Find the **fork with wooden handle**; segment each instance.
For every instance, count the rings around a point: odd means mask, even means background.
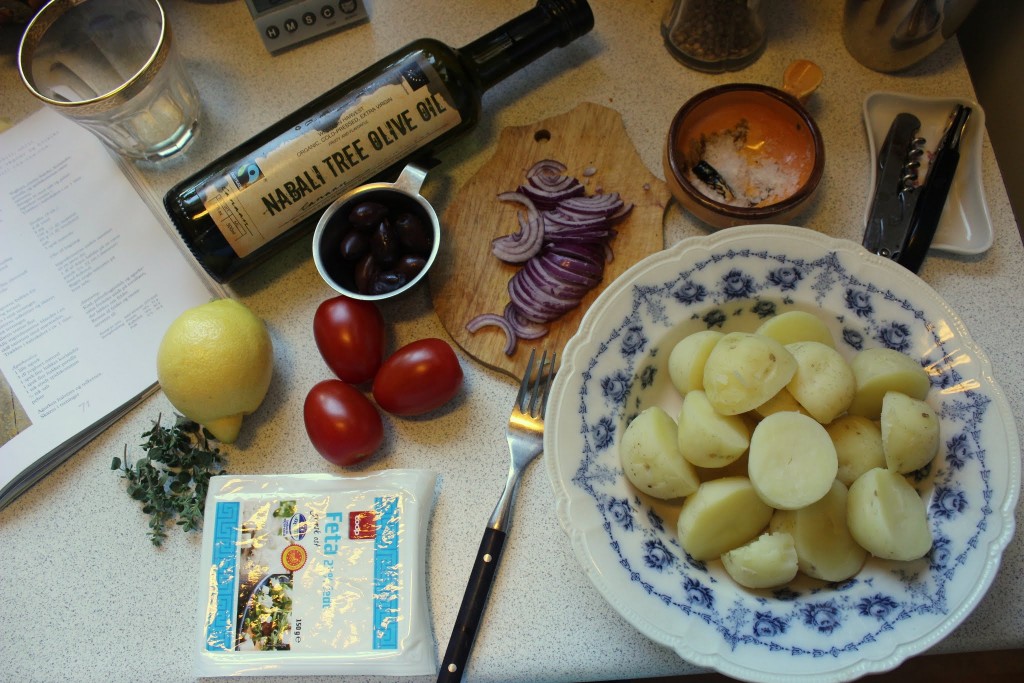
[[[552,353],[550,362],[545,350],[534,375],[535,351],[532,350],[506,430],[510,453],[510,464],[506,484],[485,530],[456,621],[439,672],[438,683],[453,683],[461,680],[484,610],[510,523],[512,508],[520,479],[524,469],[543,451],[543,416],[555,369],[556,354]]]

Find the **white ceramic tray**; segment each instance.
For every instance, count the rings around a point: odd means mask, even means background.
[[[970,106],[972,111],[960,149],[961,157],[949,196],[932,244],[932,249],[961,254],[979,254],[990,248],[993,241],[993,229],[983,189],[981,173],[981,152],[985,123],[984,111],[976,102],[960,98],[933,98],[886,92],[873,92],[864,101],[863,112],[870,150],[870,192],[874,192],[878,152],[896,115],[902,112],[912,113],[921,120],[920,136],[926,139],[920,172],[922,180],[927,172],[929,156],[934,153],[951,112],[957,104]],[[865,207],[865,225],[870,210],[871,198],[870,193]]]

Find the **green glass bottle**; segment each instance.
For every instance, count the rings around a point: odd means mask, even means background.
[[[164,198],[165,208],[189,250],[217,282],[227,282],[259,264],[314,227],[318,216],[334,199],[360,184],[392,178],[413,158],[427,158],[478,123],[483,92],[556,47],[562,47],[593,28],[593,15],[586,0],[538,0],[535,7],[459,50],[433,39],[419,39],[396,51],[312,101],[224,155],[168,191]]]

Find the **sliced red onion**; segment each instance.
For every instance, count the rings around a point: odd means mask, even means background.
[[[529,284],[537,288],[542,289],[561,299],[572,299],[582,297],[592,287],[594,283],[574,283],[562,278],[551,268],[546,268],[543,262],[538,259],[532,259],[516,274],[525,278]]]
[[[585,244],[565,244],[553,243],[549,245],[548,250],[551,254],[576,259],[595,265],[599,270],[603,270],[604,254],[603,245]]]
[[[471,333],[475,333],[480,329],[487,326],[494,326],[498,327],[505,333],[506,339],[506,343],[503,350],[506,355],[512,355],[515,350],[517,340],[517,336],[508,320],[504,317],[500,315],[491,313],[486,313],[475,316],[466,325],[466,329]]]
[[[573,262],[563,257],[552,256],[549,251],[540,260],[544,268],[548,270],[556,277],[567,282],[584,286],[589,288],[594,286],[600,281],[602,273],[593,273],[588,265],[586,271],[576,268],[577,262]]]
[[[549,174],[562,175],[567,171],[567,167],[562,162],[551,159],[544,159],[535,163],[527,172],[527,178],[531,178],[540,175]]]
[[[513,304],[510,301],[505,307],[503,316],[507,320],[515,334],[520,339],[524,339],[531,340],[540,338],[548,334],[549,329],[547,325],[537,323],[524,319]]]
[[[565,213],[578,213],[584,215],[600,214],[607,216],[620,208],[623,202],[618,193],[600,194],[585,196],[570,197],[559,204],[559,208]]]
[[[505,354],[512,355],[519,339],[537,339],[549,333],[548,324],[578,306],[583,297],[603,280],[605,265],[613,256],[609,242],[617,232],[612,226],[629,215],[633,207],[614,192],[588,195],[579,180],[566,174],[566,165],[556,160],[546,159],[536,163],[527,173],[527,180],[514,191],[498,195],[500,200],[520,202],[526,209],[526,214],[518,213],[520,231],[493,240],[492,249],[501,260],[523,264],[508,282],[509,301],[502,315],[484,314],[474,317],[466,326],[471,333],[487,325],[499,326],[506,334]]]
[[[525,278],[520,270],[510,279],[508,288],[511,300],[521,315],[531,321],[541,323],[548,323],[575,307],[579,302],[571,299],[562,298],[551,293],[542,288],[532,286]]]
[[[585,194],[585,188],[577,179],[571,176],[564,175],[566,168],[564,164],[551,160],[544,160],[534,165],[527,174],[527,183],[519,186],[518,191],[534,200],[540,210],[555,208],[561,201]]]
[[[526,208],[526,215],[519,213],[518,217],[520,228],[518,232],[497,238],[492,241],[492,252],[501,260],[511,263],[521,263],[525,262],[538,253],[543,246],[544,234],[543,218],[529,198],[519,193],[508,192],[498,195],[500,200],[518,202]]]
[[[616,212],[608,217],[609,222],[617,222],[625,218],[632,210],[634,206],[632,203],[626,204],[624,203]]]

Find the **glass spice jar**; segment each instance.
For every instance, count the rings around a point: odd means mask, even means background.
[[[760,0],[674,0],[663,19],[661,28],[666,46],[674,57],[683,64],[696,70],[713,73],[738,70],[750,65],[759,58],[766,45],[764,23],[760,14]]]

